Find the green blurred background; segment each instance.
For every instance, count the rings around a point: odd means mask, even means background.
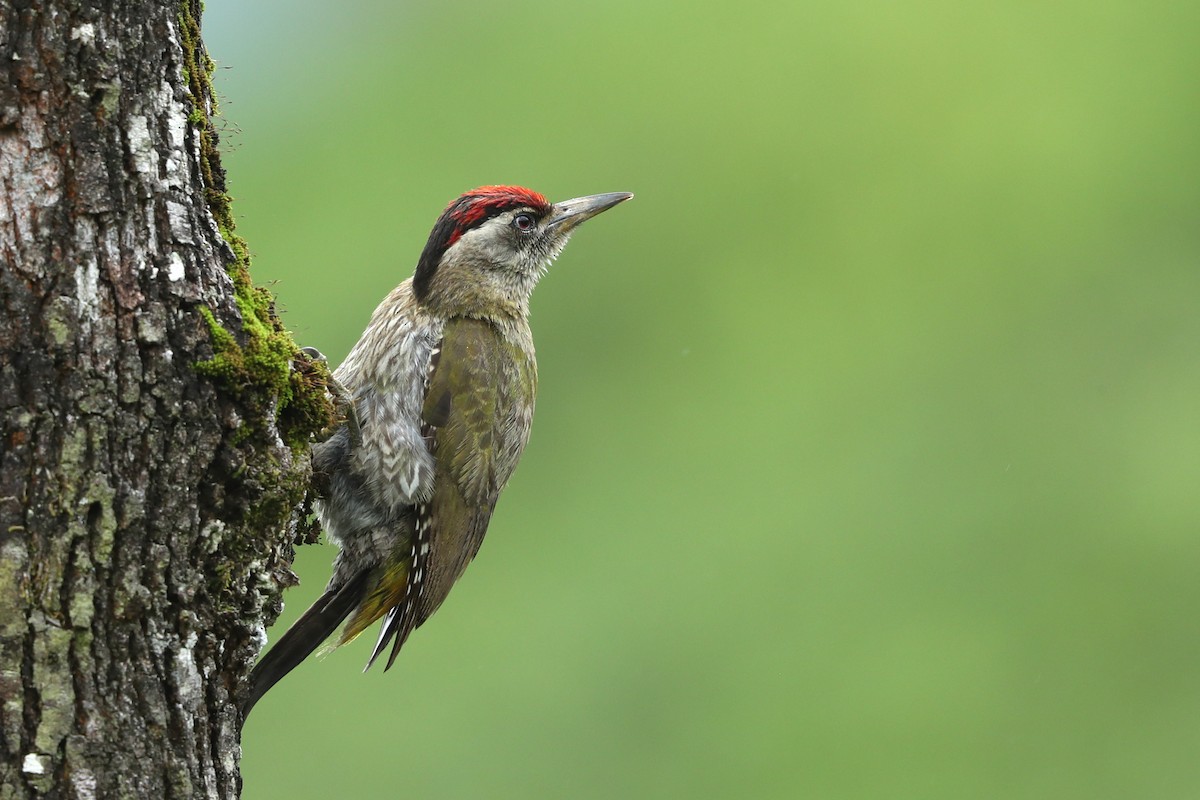
[[[260,703],[244,735],[246,798],[1200,798],[1200,3],[745,2],[710,6],[680,3],[210,2],[204,19],[227,127],[224,143],[239,224],[296,337],[340,362],[386,291],[409,275],[437,213],[457,194],[480,183],[525,183],[556,199],[601,191],[634,190],[638,198],[585,226],[535,294],[533,318],[542,377],[533,441],[499,508],[483,551],[435,620],[412,638],[393,671],[361,674],[369,641],[303,665]],[[325,584],[333,549],[305,547],[276,637]]]

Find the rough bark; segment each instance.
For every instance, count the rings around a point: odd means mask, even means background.
[[[308,481],[305,443],[325,412],[310,365],[296,360],[293,343],[274,318],[268,295],[249,284],[246,249],[233,232],[211,120],[210,63],[198,38],[199,1],[127,0],[113,3],[0,1],[0,414],[0,798],[237,797],[240,731],[235,696],[275,614],[290,552],[292,512]]]

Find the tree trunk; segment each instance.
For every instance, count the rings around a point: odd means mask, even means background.
[[[269,295],[249,285],[247,249],[234,233],[212,122],[211,68],[198,34],[199,1],[119,0],[112,2],[0,0],[0,414],[0,798],[238,797],[239,721],[235,700],[288,580],[295,509],[308,485],[307,441],[329,419],[320,368],[302,359],[274,316]]]

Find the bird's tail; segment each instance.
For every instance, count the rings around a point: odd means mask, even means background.
[[[250,677],[250,687],[241,707],[243,720],[266,692],[317,648],[362,601],[370,570],[365,570],[335,589],[328,590],[295,622],[255,666]]]

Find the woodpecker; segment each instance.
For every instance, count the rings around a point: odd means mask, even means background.
[[[579,224],[633,196],[623,192],[585,196],[553,204],[537,192],[517,186],[485,186],[467,192],[448,205],[435,224],[411,277],[398,285],[375,310],[364,333],[332,376],[348,409],[346,422],[312,450],[317,515],[328,538],[339,546],[331,578],[322,596],[301,616],[254,668],[242,710],[244,717],[267,690],[302,661],[345,620],[335,646],[349,643],[381,617],[382,623],[367,669],[390,647],[385,670],[391,667],[408,636],[434,613],[480,547],[500,494],[513,472],[530,435],[538,375],[529,321],[529,296]]]

